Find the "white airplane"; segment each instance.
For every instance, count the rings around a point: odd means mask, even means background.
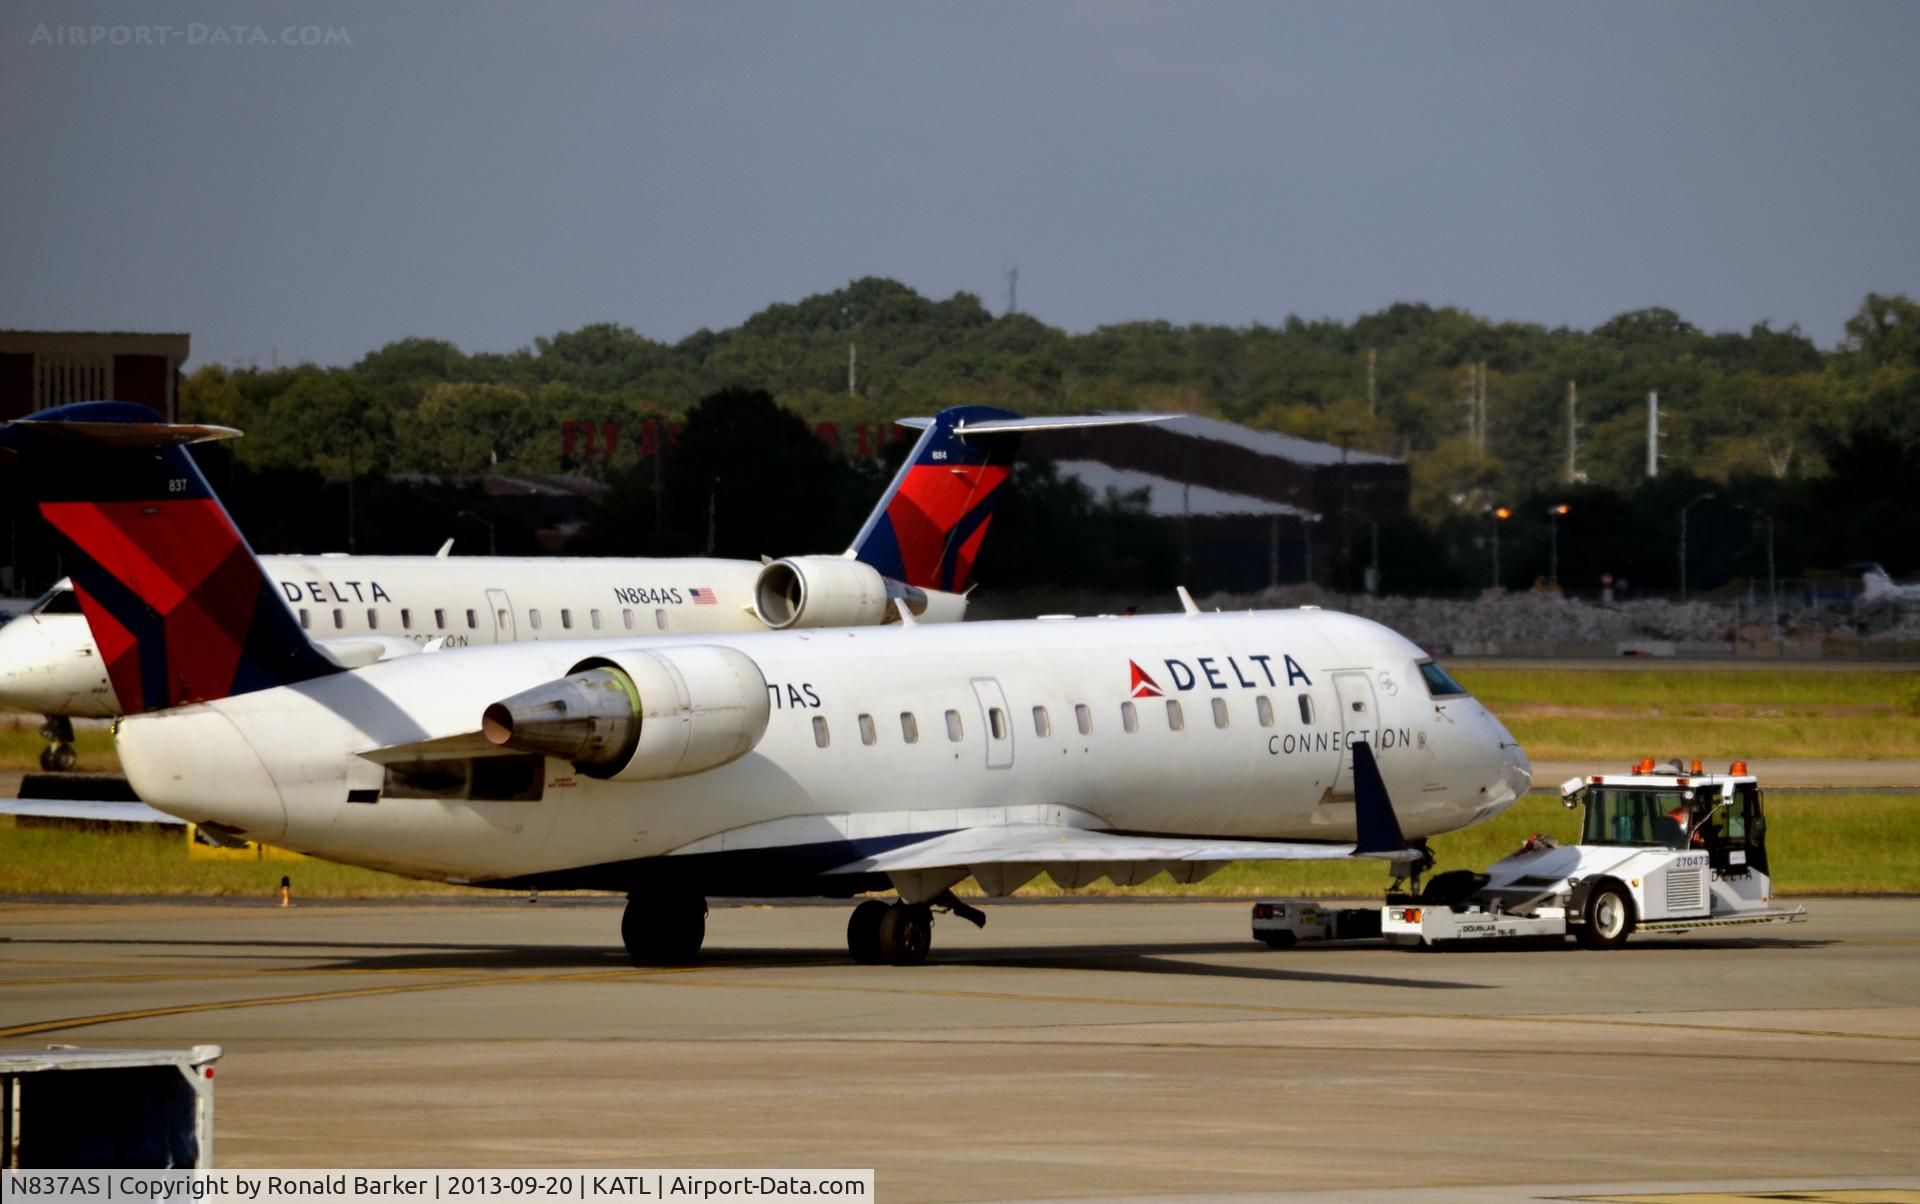
[[[897,621],[896,599],[925,623],[963,619],[968,579],[1022,433],[1162,420],[1176,415],[1025,418],[989,407],[963,406],[905,424],[923,428],[915,447],[844,555],[790,557],[768,563],[708,558],[480,558],[363,556],[267,556],[260,560],[301,627],[339,659],[354,665],[418,650],[528,641],[866,625]],[[49,716],[43,769],[66,769],[74,762],[70,718],[111,718],[121,710],[70,580],[63,580],[0,631],[0,708]]]
[[[1044,870],[1061,884],[1138,883],[1163,870],[1192,881],[1231,861],[1369,856],[1418,866],[1425,838],[1497,815],[1530,787],[1531,767],[1506,729],[1411,642],[1366,619],[1315,610],[1201,614],[1143,617],[924,625],[910,620],[884,627],[524,643],[344,666],[302,632],[183,448],[226,431],[161,425],[152,411],[124,403],[80,403],[8,424],[0,443],[20,451],[44,515],[62,533],[95,636],[120,664],[118,750],[132,786],[154,807],[222,834],[415,877],[505,888],[595,888],[628,893],[621,936],[637,960],[687,959],[700,948],[708,895],[851,895],[892,888],[898,902],[863,901],[849,918],[848,947],[858,961],[909,964],[926,958],[936,907],[984,923],[951,889],[971,876],[988,896],[1004,896]]]

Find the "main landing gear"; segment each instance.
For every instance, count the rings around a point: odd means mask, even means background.
[[[934,909],[946,910],[980,927],[985,926],[985,914],[952,896],[951,891],[944,891],[927,902],[914,903],[868,899],[856,907],[849,920],[847,937],[849,950],[854,960],[861,964],[917,965],[924,962],[930,949]]]
[[[64,715],[48,716],[38,732],[49,744],[40,752],[39,761],[42,770],[50,772],[64,772],[72,770],[77,762],[77,751],[74,745],[74,732],[71,719]]]
[[[679,964],[694,961],[704,940],[707,906],[704,897],[688,892],[635,893],[629,894],[621,925],[622,940],[633,961],[645,964]]]

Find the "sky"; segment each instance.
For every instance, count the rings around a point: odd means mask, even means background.
[[[345,363],[402,336],[443,337],[470,351],[516,349],[540,336],[608,320],[668,342],[876,274],[939,298],[970,291],[999,313],[1017,265],[1019,309],[1072,332],[1135,319],[1240,325],[1368,313],[1402,300],[1463,307],[1492,318],[1589,328],[1630,309],[1664,305],[1706,330],[1793,325],[1830,347],[1868,291],[1920,293],[1920,3],[1142,3],[1132,0],[951,3],[675,2],[253,4],[26,2],[0,14],[0,328],[187,330],[195,364]]]

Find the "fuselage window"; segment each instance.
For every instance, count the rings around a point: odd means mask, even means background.
[[[945,713],[945,724],[950,741],[959,743],[963,738],[963,727],[961,717],[958,711],[949,709]]]
[[[499,632],[504,635],[510,633],[512,625],[509,610],[502,608],[497,611],[497,624]]]
[[[447,626],[446,612],[444,608],[435,608],[434,612],[435,624],[436,628],[440,630],[445,630]]]
[[[300,624],[303,630],[311,628],[309,609],[304,608],[300,608],[298,612]]]
[[[1122,702],[1121,711],[1124,731],[1132,735],[1138,731],[1138,724],[1136,708],[1131,701]]]
[[[1045,737],[1050,735],[1050,717],[1045,706],[1034,706],[1032,712],[1035,731],[1037,736]]]
[[[656,628],[663,631],[667,629],[667,612],[663,609],[656,609],[654,613]]]
[[[1084,704],[1076,704],[1074,708],[1076,725],[1081,736],[1090,735],[1092,727],[1090,706]]]
[[[1007,738],[1007,726],[1005,714],[999,707],[992,707],[988,711],[989,726],[991,738],[997,740],[1003,740]]]
[[[367,625],[369,630],[377,630],[378,626],[377,611],[373,608],[368,608],[366,612],[367,620]]]
[[[1167,720],[1170,731],[1178,732],[1184,730],[1184,718],[1181,705],[1178,700],[1168,699],[1166,703]]]
[[[400,612],[402,628],[406,630],[411,630],[412,626],[410,608],[402,608]]]
[[[812,724],[814,739],[817,747],[824,748],[829,747],[830,737],[826,717],[817,715],[812,718]]]
[[[1314,721],[1314,707],[1311,695],[1302,692],[1298,697],[1298,706],[1302,723],[1311,726]]]
[[[623,608],[622,613],[624,627],[628,630],[634,630],[636,625],[634,610],[627,608]]]
[[[862,743],[869,746],[874,745],[877,739],[877,734],[873,717],[869,714],[863,713],[858,715],[857,721]]]
[[[1227,703],[1224,698],[1216,697],[1211,702],[1214,723],[1217,729],[1226,729],[1229,725],[1229,715]]]
[[[542,625],[542,621],[541,614],[538,608],[531,608],[528,613],[529,619],[529,625],[531,629],[537,631],[541,629]]]
[[[602,618],[600,610],[593,607],[590,611],[590,621],[591,627],[595,630],[600,630],[602,627]]]
[[[570,608],[562,608],[560,612],[561,623],[563,629],[571,629],[572,625],[572,621]]]
[[[477,612],[473,609],[467,609],[465,613],[467,626],[470,630],[477,629]]]
[[[337,629],[344,629],[344,611],[336,607],[332,612],[333,626]]]
[[[903,742],[910,744],[916,743],[918,738],[917,721],[912,712],[902,712],[899,716]]]
[[[1256,711],[1259,725],[1263,727],[1272,727],[1274,723],[1274,710],[1269,697],[1260,694],[1256,699]]]

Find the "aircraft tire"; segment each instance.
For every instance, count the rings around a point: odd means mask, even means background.
[[[933,918],[930,908],[923,904],[894,903],[881,918],[877,930],[879,950],[882,960],[897,966],[918,965],[926,960],[930,947]]]
[[[671,894],[649,895],[634,894],[629,897],[622,919],[621,932],[624,945],[633,961],[644,964],[681,964],[695,960],[703,943],[707,908],[704,897],[691,894]]]
[[[1635,926],[1632,902],[1624,888],[1616,882],[1606,881],[1596,886],[1588,896],[1584,911],[1585,922],[1576,929],[1576,938],[1583,947],[1596,950],[1616,948],[1625,943]]]
[[[849,918],[847,940],[850,953],[857,964],[880,964],[884,959],[881,953],[879,932],[881,924],[890,909],[888,903],[869,898],[857,906]]]

